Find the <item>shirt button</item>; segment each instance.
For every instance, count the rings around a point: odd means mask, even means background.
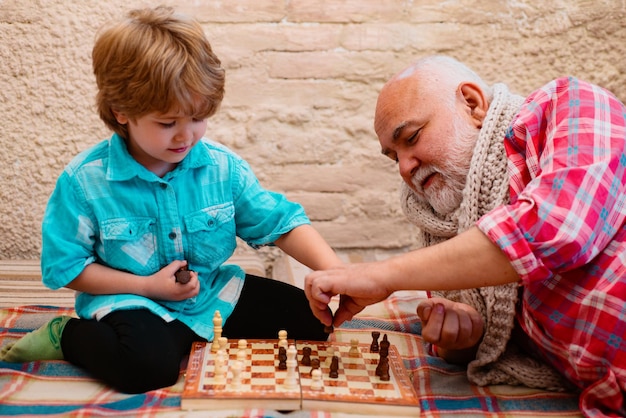
[[[167,188],[167,184],[163,183],[161,183],[160,186],[162,189],[166,189]]]
[[[175,239],[177,235],[176,234],[175,232],[170,232],[169,234],[169,238],[173,240]]]
[[[208,221],[208,226],[212,227],[215,223],[215,221],[211,219],[211,220]]]

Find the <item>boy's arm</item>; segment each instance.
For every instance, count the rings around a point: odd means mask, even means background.
[[[320,234],[310,225],[306,224],[297,227],[285,234],[275,241],[275,245],[292,257],[301,263],[314,270],[322,270],[341,266],[343,264],[336,254]]]
[[[178,301],[186,299],[197,295],[199,291],[199,284],[196,273],[192,272],[190,281],[183,285],[176,283],[174,273],[187,262],[176,260],[151,276],[140,276],[96,263],[90,264],[72,281],[65,287],[82,292],[93,294],[120,294],[124,293],[140,295],[152,299]]]

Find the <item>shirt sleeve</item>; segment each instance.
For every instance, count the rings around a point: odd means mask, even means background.
[[[94,249],[96,226],[90,215],[82,192],[66,169],[57,180],[56,186],[48,202],[42,223],[42,250],[41,259],[43,283],[50,288],[55,289],[65,286],[77,277],[85,267],[95,261]]]
[[[510,204],[496,208],[479,220],[478,227],[505,252],[523,281],[540,281],[587,263],[606,247],[624,222],[625,212],[625,172],[626,113],[623,104],[607,91],[573,78],[563,78],[546,85],[530,96],[513,122],[505,139],[509,170],[511,199]]]
[[[270,245],[284,234],[301,225],[310,223],[302,206],[295,202],[290,201],[282,194],[267,190],[263,188],[247,162],[242,159],[236,167],[236,173],[234,177],[238,179],[234,196],[236,214],[237,235],[254,248],[266,245]]]

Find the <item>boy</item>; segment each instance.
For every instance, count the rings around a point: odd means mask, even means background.
[[[164,7],[129,12],[128,18],[109,27],[100,34],[93,49],[93,66],[98,88],[97,105],[101,119],[115,132],[111,138],[78,155],[61,174],[43,217],[42,281],[51,288],[67,287],[78,291],[75,308],[79,318],[59,317],[1,351],[0,360],[17,362],[61,358],[81,367],[114,388],[127,393],[139,393],[171,385],[178,380],[181,359],[189,353],[192,341],[213,339],[213,315],[218,310],[224,320],[223,335],[229,338],[276,338],[279,329],[287,330],[291,338],[320,340],[328,338],[323,326],[312,314],[302,290],[272,280],[246,275],[239,266],[223,265],[235,249],[237,235],[254,247],[273,244],[315,270],[341,265],[335,253],[310,225],[301,206],[261,187],[247,163],[226,148],[203,138],[209,117],[215,113],[224,95],[224,72],[199,24]],[[176,281],[175,273],[184,266],[193,272],[185,285]]]

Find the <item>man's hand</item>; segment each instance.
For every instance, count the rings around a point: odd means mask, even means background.
[[[153,299],[173,301],[178,301],[187,299],[195,296],[199,293],[200,285],[197,274],[194,270],[190,272],[191,277],[188,283],[183,284],[176,282],[175,274],[181,267],[187,265],[186,261],[175,260],[148,278],[146,282],[147,286],[147,296]]]
[[[384,276],[380,274],[381,269],[378,263],[361,263],[347,265],[340,268],[313,272],[306,276],[304,289],[314,315],[325,325],[331,325],[338,326],[345,321],[350,319],[367,306],[385,299],[393,292],[385,285]],[[327,306],[334,295],[340,295],[339,306],[333,317]]]
[[[430,298],[420,303],[417,309],[417,313],[422,322],[422,336],[425,341],[436,345],[440,356],[453,363],[466,363],[474,358],[475,351],[483,336],[483,321],[481,315],[472,307],[466,304],[450,301],[444,298]]]

